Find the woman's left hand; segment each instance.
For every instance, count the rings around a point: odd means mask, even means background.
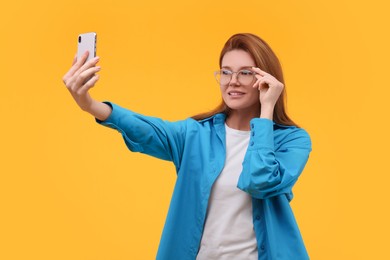
[[[253,71],[256,72],[255,78],[256,76],[257,80],[254,84],[253,89],[257,87],[260,93],[259,94],[260,104],[261,102],[262,107],[272,108],[273,109],[279,97],[283,90],[284,86],[284,85],[273,76],[257,67],[252,67]]]

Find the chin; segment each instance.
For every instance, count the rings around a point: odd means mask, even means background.
[[[241,100],[238,102],[239,101],[224,100],[225,103],[229,109],[234,110],[260,110],[260,104],[258,103],[250,104],[252,103],[247,100]]]
[[[248,109],[252,106],[249,106],[245,104],[235,104],[231,102],[227,102],[229,103],[226,103],[227,107],[228,107],[232,110],[243,110]]]

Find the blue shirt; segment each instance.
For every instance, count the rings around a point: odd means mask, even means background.
[[[202,235],[211,188],[216,179],[223,169],[225,162],[225,130],[224,123],[226,118],[225,114],[217,114],[209,118],[199,121],[189,118],[181,121],[171,122],[156,118],[139,114],[109,102],[104,102],[112,107],[112,113],[104,122],[96,119],[98,123],[117,130],[121,133],[127,146],[131,151],[144,153],[162,159],[172,161],[176,167],[177,178],[156,259],[167,260],[194,260],[198,252]],[[311,148],[311,141],[307,132],[302,128],[277,124],[266,118],[253,118],[250,122],[251,137],[243,162],[243,169],[240,175],[237,187],[251,195],[253,208],[253,221],[258,248],[259,260],[271,259],[276,260],[294,260],[309,259],[298,227],[289,203],[293,197],[292,188],[300,175],[308,159]]]

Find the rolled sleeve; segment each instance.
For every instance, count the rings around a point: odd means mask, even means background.
[[[253,119],[250,121],[251,131],[251,135],[248,150],[254,150],[266,148],[274,150],[273,122],[271,120],[263,118],[255,118],[257,119]]]
[[[263,199],[282,194],[284,193],[288,195],[289,199],[292,199],[292,188],[306,165],[311,149],[311,141],[309,136],[304,129],[292,126],[280,127],[274,132],[274,124],[272,120],[261,118],[251,119],[251,136],[248,148],[243,163],[243,168],[238,182],[237,187],[253,196],[254,198]]]

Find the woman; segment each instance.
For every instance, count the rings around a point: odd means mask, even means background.
[[[98,79],[98,57],[85,63],[87,52],[79,61],[75,60],[72,67],[63,78],[64,83],[81,109],[93,115],[98,123],[116,129],[122,133],[125,143],[131,151],[145,153],[161,159],[172,161],[176,165],[177,179],[168,214],[157,254],[157,259],[177,260],[196,259],[284,259],[293,260],[309,258],[289,203],[292,198],[292,188],[302,171],[308,159],[311,148],[311,140],[306,131],[296,125],[286,114],[284,104],[285,91],[282,70],[277,57],[271,49],[262,39],[252,34],[235,34],[227,41],[220,55],[220,70],[215,73],[221,89],[222,103],[213,111],[180,121],[170,122],[136,113],[109,102],[99,102],[92,99],[88,92]]]

